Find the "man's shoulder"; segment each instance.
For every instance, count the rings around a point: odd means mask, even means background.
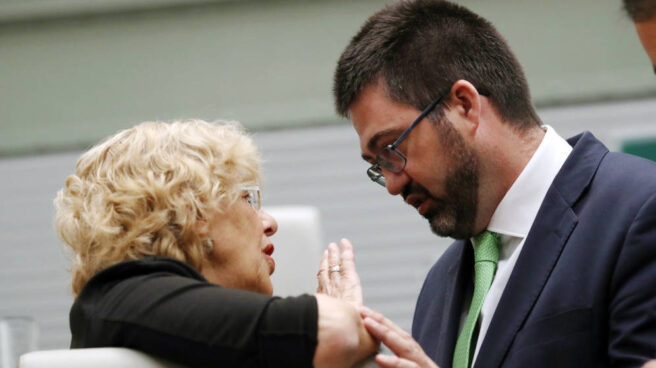
[[[601,162],[591,184],[591,190],[603,196],[607,196],[615,202],[619,201],[626,204],[636,201],[639,204],[656,194],[656,162],[639,157],[627,154],[615,152],[609,152]]]
[[[625,153],[609,151],[606,146],[589,132],[585,132],[567,140],[573,146],[573,150],[571,154],[572,158],[567,160],[574,163],[571,168],[576,169],[580,164],[598,160],[599,164],[597,170],[597,174],[613,175],[617,177],[622,175],[631,176],[641,176],[645,178],[656,178],[656,162],[640,157]],[[594,158],[599,156],[599,159]]]
[[[628,196],[634,199],[647,198],[656,192],[656,162],[625,153],[611,152],[589,132],[585,132],[580,135],[569,139],[568,142],[573,146],[573,150],[552,184],[568,199],[575,203],[581,194],[587,193],[605,202],[606,199],[614,201]]]
[[[651,181],[651,182],[656,181],[656,162],[640,157],[629,154],[618,152],[609,152],[603,159],[599,169],[599,173],[605,175],[610,175],[622,178],[630,178],[634,180]]]

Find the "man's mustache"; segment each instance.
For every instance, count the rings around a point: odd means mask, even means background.
[[[421,197],[433,198],[426,188],[419,184],[414,182],[411,182],[404,187],[402,191],[402,196],[404,200],[410,195],[413,194],[423,196]]]

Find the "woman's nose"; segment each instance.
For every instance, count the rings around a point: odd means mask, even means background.
[[[270,236],[274,235],[277,231],[278,225],[275,219],[269,214],[262,210],[259,210],[258,214],[263,225],[264,229],[264,234],[268,236]]]

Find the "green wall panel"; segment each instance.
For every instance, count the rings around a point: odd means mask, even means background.
[[[656,137],[643,139],[626,141],[622,144],[622,151],[627,153],[646,158],[651,160],[656,161]]]

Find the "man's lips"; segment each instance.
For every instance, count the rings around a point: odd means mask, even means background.
[[[427,206],[425,204],[427,203],[427,199],[425,196],[416,194],[411,194],[406,197],[405,198],[405,202],[418,210],[421,215],[421,209],[425,210]]]
[[[274,248],[273,244],[267,244],[263,250],[262,251],[269,265],[271,275],[274,272],[275,268],[275,261],[272,257],[273,251],[274,253]]]
[[[421,203],[417,208],[418,213],[423,216],[427,213],[430,207],[429,200],[427,199],[422,202]]]
[[[431,198],[425,195],[419,194],[415,194],[414,193],[405,197],[405,202],[413,207],[417,210],[420,215],[424,216],[428,213],[431,208]]]

